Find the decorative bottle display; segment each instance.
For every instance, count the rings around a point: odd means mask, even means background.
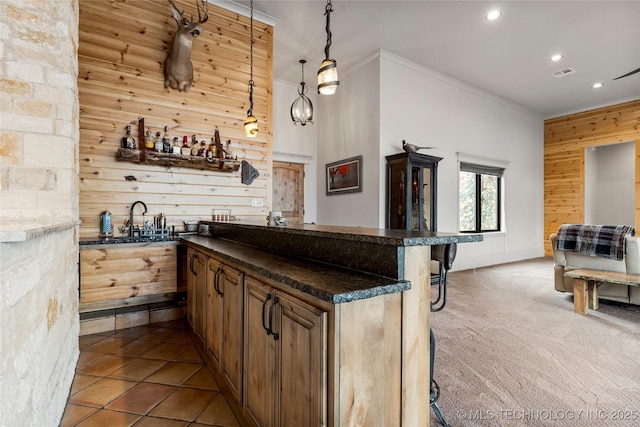
[[[171,140],[170,136],[168,132],[168,126],[164,126],[164,134],[162,138],[162,142],[163,144],[162,148],[162,152],[167,153],[171,153],[172,151],[172,147]]]
[[[122,148],[135,149],[136,147],[136,143],[134,138],[131,134],[131,127],[132,126],[128,125],[125,127],[126,133],[126,135],[122,137],[121,146]]]
[[[232,140],[228,139],[223,143],[221,139],[220,130],[215,126],[213,135],[204,139],[200,138],[197,133],[180,137],[172,135],[171,126],[167,125],[146,127],[144,118],[138,117],[137,135],[136,139],[131,135],[132,125],[124,124],[125,133],[120,139],[120,145],[115,156],[119,160],[142,164],[171,166],[214,170],[222,172],[234,172],[239,170],[241,166],[238,162],[237,147],[232,147]],[[134,154],[129,150],[137,150]],[[176,126],[176,130],[180,127]]]
[[[145,148],[148,149],[154,149],[154,142],[152,137],[151,132],[148,128],[145,134]]]

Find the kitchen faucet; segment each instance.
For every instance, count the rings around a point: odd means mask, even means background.
[[[147,207],[145,203],[141,201],[136,201],[131,205],[130,212],[129,236],[131,237],[135,236],[134,235],[133,215],[134,207],[139,203],[143,205],[144,209],[143,215],[147,213]]]

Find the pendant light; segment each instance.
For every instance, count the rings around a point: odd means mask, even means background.
[[[318,94],[329,95],[334,94],[339,84],[336,62],[335,60],[330,58],[329,50],[332,42],[331,38],[330,23],[330,14],[333,10],[331,0],[328,0],[325,8],[327,41],[325,48],[325,58],[321,65],[317,75],[318,77]]]
[[[247,113],[247,117],[244,123],[244,132],[247,137],[255,137],[258,132],[258,122],[256,118],[253,114],[253,90],[254,86],[253,75],[253,47],[254,43],[253,32],[253,0],[251,0],[250,3],[250,62],[249,101],[250,105]]]
[[[298,89],[299,96],[293,103],[290,110],[291,118],[295,125],[299,124],[304,127],[307,124],[313,124],[312,120],[313,118],[313,106],[311,100],[306,95],[307,88],[304,79],[304,65],[307,60],[302,59],[299,61],[302,65],[302,80]]]

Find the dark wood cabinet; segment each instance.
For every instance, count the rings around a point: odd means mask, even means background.
[[[386,157],[387,167],[387,176],[386,193],[387,201],[386,228],[397,229],[437,231],[437,169],[439,161],[443,158],[421,154],[404,152]]]

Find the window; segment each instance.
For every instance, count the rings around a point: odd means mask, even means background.
[[[504,168],[461,162],[459,177],[459,208],[460,232],[478,233],[482,232],[501,231],[501,191]]]

